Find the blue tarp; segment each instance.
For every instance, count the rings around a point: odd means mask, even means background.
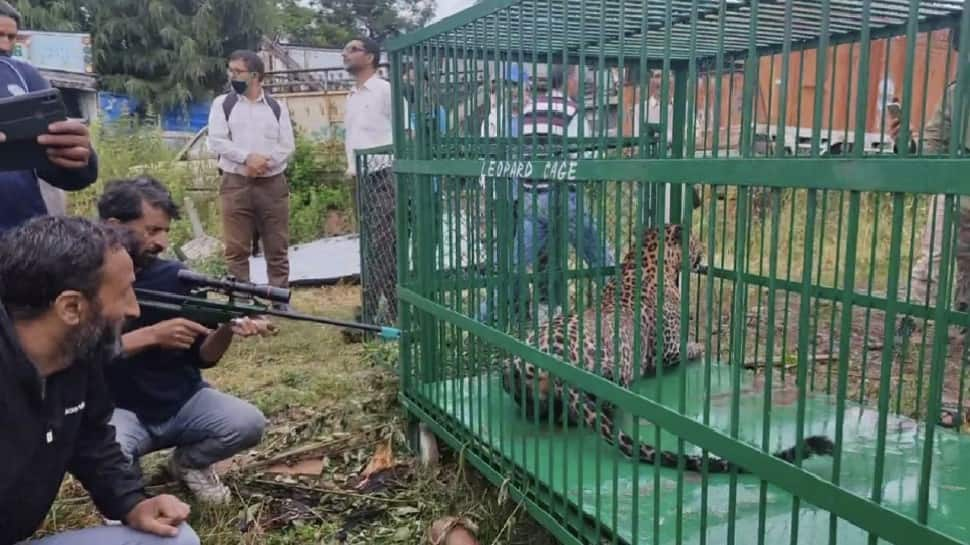
[[[116,121],[123,116],[131,113],[139,106],[139,102],[135,99],[123,94],[114,93],[102,91],[98,93],[98,101],[100,117],[107,121]]]
[[[161,121],[163,130],[170,131],[182,131],[196,133],[208,124],[208,117],[212,101],[190,103],[183,108],[177,108],[169,110],[163,113]]]
[[[190,103],[184,107],[171,108],[163,112],[161,116],[161,128],[166,131],[197,132],[207,125],[209,110],[211,105],[211,101]],[[140,106],[140,101],[124,94],[107,92],[98,92],[99,107],[102,118],[107,121],[116,121],[121,117],[134,111]]]

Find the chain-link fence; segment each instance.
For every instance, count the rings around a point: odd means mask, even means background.
[[[365,323],[395,324],[397,316],[396,277],[397,268],[396,245],[397,234],[395,217],[396,197],[395,177],[392,169],[393,163],[392,146],[385,146],[356,151],[357,175],[356,202],[360,235],[362,310],[361,318]]]

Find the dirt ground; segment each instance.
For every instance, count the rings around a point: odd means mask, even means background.
[[[212,509],[193,503],[192,525],[206,545],[273,544],[422,544],[430,522],[444,515],[466,515],[478,525],[482,543],[543,545],[554,543],[513,501],[503,498],[454,453],[442,447],[440,465],[425,469],[407,448],[405,415],[397,402],[396,345],[391,343],[346,344],[338,328],[280,320],[281,332],[276,337],[236,342],[219,366],[205,372],[205,379],[217,387],[255,403],[271,421],[260,445],[223,464],[219,468],[234,497],[230,506]],[[68,476],[40,534],[101,524],[102,520],[79,484]],[[350,320],[361,298],[358,285],[294,290],[294,306],[296,310]],[[163,451],[143,458],[143,467],[152,492],[171,492],[189,501],[186,490],[172,481],[163,468],[169,452]]]
[[[839,353],[842,340],[842,306],[828,301],[814,300],[809,303],[807,342],[810,381],[816,390],[835,393],[838,387],[839,366],[844,359],[847,370],[847,390],[849,398],[870,405],[877,404],[883,373],[883,356],[887,353],[890,363],[889,383],[892,394],[890,406],[904,415],[916,418],[925,418],[929,398],[935,329],[932,324],[920,319],[913,319],[913,328],[908,336],[900,335],[901,316],[897,316],[886,339],[885,312],[854,306],[850,320],[848,356],[843,359]],[[794,368],[798,360],[801,302],[799,294],[776,291],[774,320],[775,336],[772,359],[777,367]],[[763,371],[767,351],[768,313],[767,290],[762,290],[760,300],[755,290],[748,294],[748,307],[745,316],[745,366]],[[952,326],[947,337],[942,389],[944,406],[955,405],[967,397],[965,362],[967,358],[964,350],[966,337],[957,326]],[[722,298],[715,296],[713,314],[721,319],[713,322],[711,342],[715,350],[720,346],[720,361],[729,362],[731,335],[731,293],[727,288]],[[706,327],[706,311],[700,311],[701,339]],[[794,386],[795,372],[787,373],[789,383]]]

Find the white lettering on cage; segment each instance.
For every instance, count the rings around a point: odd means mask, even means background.
[[[482,163],[480,174],[487,177],[509,177],[528,178],[532,176],[533,172],[533,167],[531,162],[527,161],[484,160],[483,160]]]
[[[547,179],[560,181],[567,180],[571,181],[576,179],[576,170],[578,166],[578,161],[551,161],[546,164],[543,173],[543,178]]]

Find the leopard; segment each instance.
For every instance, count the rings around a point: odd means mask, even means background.
[[[682,239],[684,227],[676,222],[662,226],[646,228],[640,241],[641,249],[632,244],[620,264],[619,285],[613,275],[604,283],[600,307],[587,308],[583,313],[562,313],[543,321],[527,337],[527,343],[546,353],[629,389],[638,370],[639,377],[656,374],[658,365],[665,369],[678,365],[681,360],[681,294],[680,281],[684,256]],[[583,425],[594,431],[598,430],[604,441],[617,447],[625,456],[665,467],[679,467],[680,454],[659,449],[641,441],[638,453],[632,438],[616,426],[614,405],[601,399],[597,408],[597,396],[578,388],[517,356],[505,360],[501,386],[525,412],[526,416],[541,419],[565,420],[570,425]],[[818,455],[831,455],[835,445],[828,436],[816,435],[802,440],[803,459]],[[704,246],[696,236],[688,233],[687,264],[692,272],[704,272]],[[749,472],[726,459],[711,455],[706,458],[708,473]],[[699,473],[706,463],[703,455],[684,455],[684,468]],[[686,360],[694,361],[704,356],[704,345],[691,341],[686,343]],[[640,356],[639,366],[635,366],[633,350],[639,300]],[[796,445],[774,452],[774,456],[790,463],[796,459]],[[662,323],[657,324],[657,294],[663,289]],[[660,263],[661,235],[664,243],[663,284],[658,286]],[[662,335],[662,351],[656,350],[656,337]],[[601,334],[590,334],[598,321]],[[587,334],[580,338],[581,319]],[[637,270],[641,272],[637,290]],[[618,331],[619,343],[613,342]]]

